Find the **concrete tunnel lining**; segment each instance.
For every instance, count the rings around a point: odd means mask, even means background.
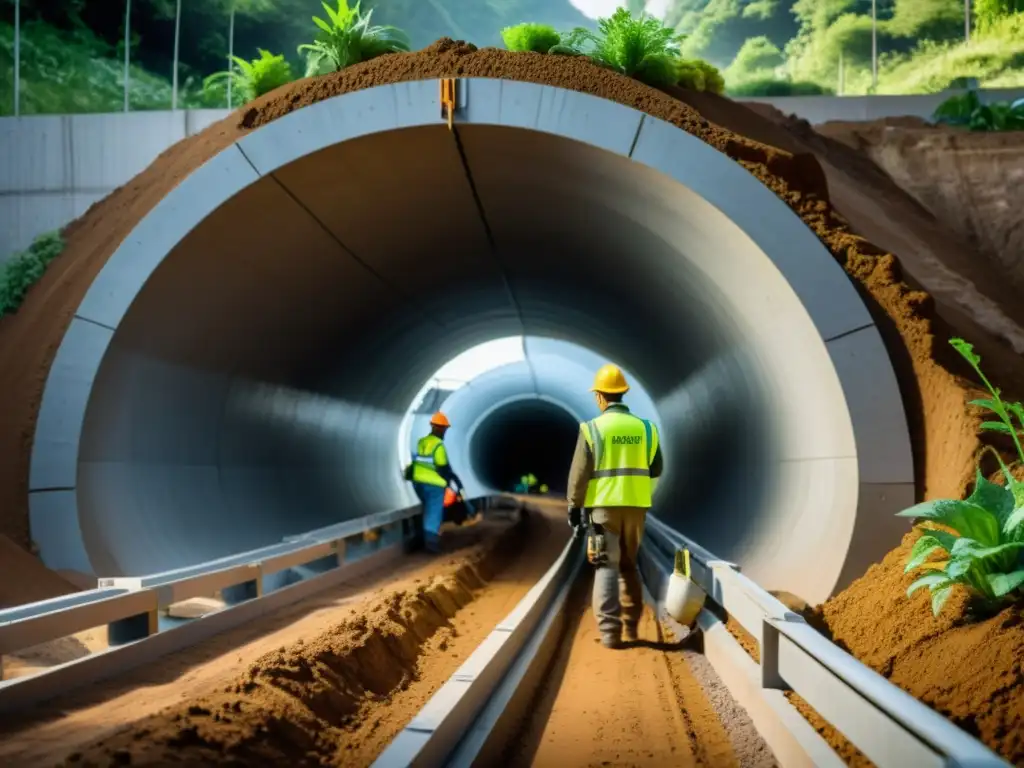
[[[833,257],[788,207],[742,167],[686,132],[617,103],[549,86],[484,79],[461,80],[455,133],[441,123],[437,80],[386,85],[342,95],[299,110],[250,133],[188,176],[142,220],[97,276],[69,327],[48,378],[35,435],[30,478],[32,532],[48,565],[109,574],[157,570],[261,543],[320,523],[401,505],[406,491],[396,477],[395,430],[416,389],[452,354],[481,341],[513,333],[570,338],[637,371],[659,408],[670,472],[659,493],[662,516],[768,585],[821,599],[887,549],[897,528],[891,515],[914,499],[912,460],[902,403],[886,350],[859,296]],[[760,458],[771,481],[755,512],[728,496],[694,514],[670,474],[691,423],[713,423],[716,407],[693,410],[722,390],[719,369],[740,392],[734,412],[764,426],[771,449]],[[341,284],[354,311],[379,310],[379,328],[345,315],[332,292]],[[386,190],[402,226],[381,211],[345,209]],[[329,371],[323,359],[358,330],[364,334]],[[287,270],[279,254],[301,251],[303,270]],[[252,414],[262,410],[291,426],[271,429]],[[592,269],[625,256],[630,268]],[[432,262],[417,243],[432,244]],[[312,404],[301,392],[322,393]],[[374,165],[379,177],[359,174]]]

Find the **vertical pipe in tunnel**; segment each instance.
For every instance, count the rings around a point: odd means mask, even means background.
[[[570,413],[561,407],[542,399],[523,399],[499,406],[489,413],[476,427],[469,440],[469,460],[473,470],[483,484],[496,489],[511,490],[520,476],[531,472],[553,491],[564,492],[579,427],[578,423]]]

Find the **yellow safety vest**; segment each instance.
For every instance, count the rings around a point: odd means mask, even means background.
[[[658,447],[658,430],[651,422],[622,410],[608,410],[597,418],[581,424],[581,431],[593,457],[594,471],[587,488],[585,507],[635,507],[650,508],[652,501],[652,485],[650,467]]]
[[[442,440],[434,435],[428,435],[418,440],[416,449],[412,453],[412,462],[413,468],[412,481],[442,487],[446,487],[449,483],[437,472],[436,467],[448,465],[446,450]]]

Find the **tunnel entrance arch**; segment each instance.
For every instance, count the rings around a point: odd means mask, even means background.
[[[115,575],[214,557],[335,516],[342,497],[349,516],[401,504],[403,490],[394,468],[398,407],[450,351],[505,332],[569,337],[643,374],[666,424],[665,518],[766,584],[818,600],[882,552],[895,529],[891,514],[913,500],[913,474],[906,424],[892,366],[869,314],[841,268],[794,213],[743,168],[686,132],[620,104],[548,85],[469,78],[454,131],[440,123],[437,80],[386,85],[338,96],[291,113],[253,131],[191,173],[144,218],[102,269],[71,322],[48,378],[35,436],[30,481],[32,533],[49,565]],[[696,515],[681,484],[672,480],[674,456],[704,456],[698,436],[757,442],[751,460],[770,480],[757,496],[730,495],[728,484]],[[295,392],[335,403],[322,414],[351,413],[277,431],[237,404],[237,392],[252,381],[267,382],[261,397],[290,404]],[[359,195],[389,191],[390,206],[346,218]],[[403,170],[403,181],[359,175],[373,158]],[[345,338],[347,359],[327,371],[323,351]],[[282,264],[281,254],[301,252],[306,277]],[[404,207],[398,193],[420,188],[424,195]],[[188,536],[184,523],[208,525],[202,536]]]

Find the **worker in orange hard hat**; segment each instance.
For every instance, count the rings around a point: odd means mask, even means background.
[[[569,523],[578,531],[588,527],[587,558],[596,569],[593,590],[593,608],[602,642],[606,647],[617,648],[636,641],[643,606],[642,585],[638,568],[638,554],[655,483],[662,473],[663,462],[658,429],[653,422],[633,414],[622,401],[630,386],[618,366],[607,364],[597,372],[592,388],[600,414],[595,419],[582,423],[568,479]]]
[[[463,489],[462,482],[450,467],[444,437],[451,425],[445,414],[438,410],[430,420],[431,430],[429,434],[419,439],[412,453],[412,462],[405,477],[413,483],[414,489],[423,506],[423,521],[424,545],[430,552],[440,552],[440,529],[444,518],[445,492],[449,485],[454,485],[460,494]]]

